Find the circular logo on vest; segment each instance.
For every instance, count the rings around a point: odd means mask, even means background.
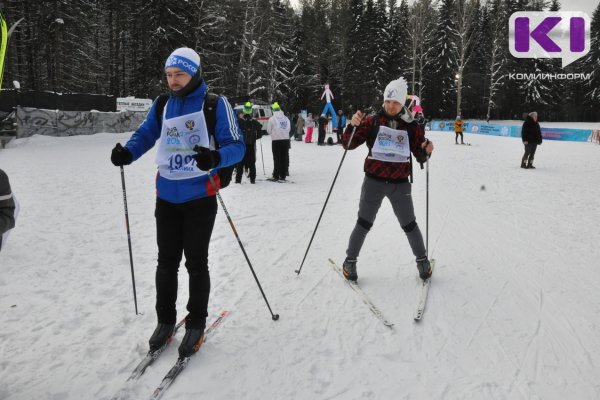
[[[189,142],[191,145],[195,145],[199,143],[200,143],[200,136],[198,135],[191,135],[189,138]]]

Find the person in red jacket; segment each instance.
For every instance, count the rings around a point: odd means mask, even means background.
[[[423,126],[414,121],[411,114],[404,105],[407,93],[407,83],[402,77],[389,83],[385,89],[383,107],[377,114],[366,116],[359,111],[354,114],[342,137],[342,146],[351,151],[366,142],[368,153],[364,163],[365,176],[362,187],[358,213],[358,219],[350,237],[343,268],[344,275],[348,280],[357,281],[357,259],[367,234],[373,225],[377,213],[385,196],[390,200],[395,214],[407,237],[416,261],[420,277],[424,280],[431,276],[431,268],[421,232],[416,221],[411,194],[411,184],[408,179],[412,172],[411,161],[411,152],[420,163],[426,162],[433,151],[433,143],[425,138]]]

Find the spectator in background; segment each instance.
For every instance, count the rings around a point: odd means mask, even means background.
[[[314,122],[311,113],[308,113],[306,121],[306,132],[305,143],[311,143],[312,141],[312,137],[314,126]]]
[[[344,115],[342,110],[338,110],[337,121],[337,131],[336,129],[337,142],[335,143],[340,144],[341,142],[341,136],[344,130],[346,123],[346,118]]]
[[[459,115],[458,114],[454,123],[455,137],[455,144],[458,144],[458,140],[459,134],[461,139],[461,144],[464,144],[463,135],[463,121],[460,114]]]
[[[305,125],[305,121],[301,114],[302,113],[298,113],[296,124],[295,123],[296,133],[295,140],[298,141],[302,141],[303,131]]]
[[[538,115],[535,111],[528,114],[525,121],[522,126],[522,140],[525,148],[525,152],[522,158],[521,168],[534,169],[533,162],[537,147],[537,146],[542,144],[542,136],[540,126],[538,122]]]
[[[8,236],[8,232],[15,227],[17,211],[17,203],[12,193],[9,180],[7,175],[4,171],[0,169],[0,251]]]
[[[327,126],[329,121],[325,114],[321,114],[318,120],[318,145],[320,146],[324,145],[324,144],[326,133]]]
[[[289,154],[290,138],[289,133],[291,129],[291,124],[289,119],[285,116],[277,102],[272,104],[273,116],[268,120],[267,127],[267,133],[271,136],[274,165],[273,174],[271,181],[285,181],[288,175],[289,161]]]
[[[249,172],[249,177],[251,184],[255,184],[256,174],[256,150],[255,148],[256,140],[260,138],[262,126],[257,120],[252,117],[252,105],[250,102],[246,102],[244,106],[243,111],[238,114],[238,123],[244,135],[246,150],[243,160],[236,165],[236,174],[235,183],[241,183],[245,167]]]

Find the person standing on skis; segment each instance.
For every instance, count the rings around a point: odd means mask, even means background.
[[[342,137],[342,144],[345,149],[352,150],[366,142],[368,149],[368,155],[364,163],[365,176],[363,182],[356,225],[351,233],[342,272],[347,280],[357,281],[357,259],[365,239],[374,222],[378,211],[385,196],[389,199],[395,214],[407,238],[413,252],[421,279],[428,279],[432,273],[422,235],[416,221],[411,194],[411,184],[408,179],[412,172],[411,163],[411,152],[420,163],[426,162],[433,152],[433,143],[425,138],[423,126],[414,121],[411,114],[404,105],[407,94],[407,83],[402,77],[389,83],[385,89],[382,109],[377,114],[367,116],[359,111],[354,114]]]
[[[186,333],[179,347],[179,357],[188,357],[194,353],[203,339],[210,291],[210,279],[208,265],[209,244],[217,212],[216,192],[222,185],[217,169],[238,163],[244,155],[244,143],[232,108],[226,97],[218,96],[216,106],[209,115],[204,106],[209,97],[217,97],[208,93],[208,87],[203,79],[199,55],[191,48],[178,48],[166,60],[164,70],[170,91],[169,96],[161,111],[157,110],[158,99],[153,104],[145,120],[133,134],[125,146],[118,143],[112,151],[111,162],[116,166],[128,165],[137,160],[158,142],[156,161],[158,168],[156,179],[156,203],[155,214],[157,231],[158,261],[155,278],[156,286],[156,309],[158,324],[149,341],[150,351],[156,351],[166,344],[173,332],[177,318],[176,304],[178,287],[178,271],[183,253],[186,259],[185,265],[189,275],[189,297],[187,305],[188,315],[185,323]],[[214,123],[210,133],[207,122],[209,116]],[[209,178],[209,173],[213,178],[216,188]]]

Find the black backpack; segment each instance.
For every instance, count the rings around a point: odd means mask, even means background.
[[[209,135],[213,136],[216,148],[218,149],[219,145],[215,137],[216,117],[216,109],[219,96],[211,93],[206,93],[205,100],[203,106],[203,111]],[[230,184],[235,166],[235,165],[219,168],[217,171],[219,177],[221,189],[226,187]],[[170,96],[162,94],[158,96],[156,100],[156,107],[157,121],[159,121],[159,128],[161,128],[163,111]]]

